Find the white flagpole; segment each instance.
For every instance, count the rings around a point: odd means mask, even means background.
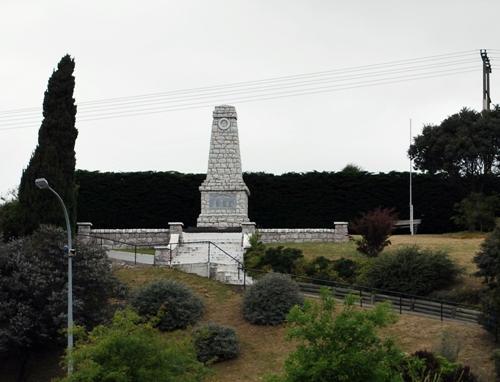
[[[412,160],[410,157],[410,170],[409,189],[409,193],[410,223],[410,232],[413,237],[414,234],[414,218],[413,213],[412,192]],[[410,117],[410,146],[412,143],[412,120]]]

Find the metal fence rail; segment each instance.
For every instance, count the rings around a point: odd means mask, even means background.
[[[423,298],[409,297],[403,294],[399,296],[366,291],[359,289],[329,286],[334,297],[338,299],[343,299],[350,294],[357,296],[360,306],[369,305],[386,301],[390,302],[393,309],[397,310],[400,314],[407,313],[418,313],[430,316],[440,317],[441,321],[448,319],[473,323],[478,323],[481,312],[458,304],[442,301],[437,302]],[[302,282],[298,282],[301,291],[306,294],[319,295],[320,288],[325,287],[322,285]]]
[[[482,313],[474,306],[467,305],[449,301],[435,299],[403,293],[399,292],[348,284],[305,276],[290,274],[288,275],[297,282],[302,293],[309,295],[319,296],[321,287],[328,287],[336,299],[344,299],[348,294],[356,296],[360,306],[371,306],[379,302],[390,302],[392,308],[400,314],[409,313],[415,313],[438,318],[442,321],[447,320],[452,320],[470,323],[478,324]],[[245,273],[249,273],[254,277],[258,278],[270,272],[253,269],[245,269]]]
[[[333,281],[298,275],[289,274],[298,284],[302,293],[318,296],[322,287],[329,287],[336,299],[343,299],[350,294],[357,296],[360,306],[369,306],[379,302],[387,301],[391,303],[392,308],[400,313],[415,313],[430,316],[437,317],[441,320],[453,320],[470,323],[479,323],[481,313],[476,307],[444,300],[440,300],[393,291],[371,288],[363,286],[346,284]],[[93,235],[86,235],[104,247],[110,247],[114,250],[118,250],[125,248],[133,249],[133,262],[138,264],[138,256],[151,256],[152,260],[149,265],[157,265],[154,255],[144,255],[140,254],[140,248],[164,247],[169,248],[178,243],[160,243],[134,244]],[[207,264],[211,264],[210,253],[211,247],[218,250],[237,264],[239,279],[241,274],[244,289],[246,287],[249,274],[257,278],[271,272],[245,268],[243,263],[211,241],[189,242],[190,243],[207,244]],[[169,261],[173,259],[171,253]]]

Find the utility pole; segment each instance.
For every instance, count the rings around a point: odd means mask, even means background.
[[[491,98],[490,87],[490,76],[489,76],[492,71],[490,61],[486,49],[480,49],[480,53],[483,64],[483,111],[489,111],[490,109]]]
[[[410,231],[412,237],[414,234],[414,215],[412,199],[412,160],[410,156],[410,169],[409,190],[409,194],[410,224]],[[410,117],[410,146],[412,143],[412,120]]]

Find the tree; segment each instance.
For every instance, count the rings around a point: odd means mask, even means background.
[[[356,164],[352,163],[348,163],[340,172],[343,174],[350,175],[362,175],[365,173],[366,173],[363,169],[363,168]]]
[[[74,371],[72,375],[58,380],[62,382],[95,382],[104,381],[127,382],[191,382],[202,381],[207,371],[201,363],[197,361],[195,351],[190,343],[183,341],[166,340],[148,324],[141,324],[139,316],[131,310],[117,311],[110,326],[98,326],[76,343],[73,353]]]
[[[442,172],[446,173],[452,176],[472,176],[496,174],[500,172],[500,108],[498,104],[492,111],[479,113],[473,110],[464,108],[458,113],[447,118],[438,125],[428,125],[424,127],[422,134],[416,137],[408,152],[409,156],[415,161],[415,168],[432,174]]]
[[[60,344],[63,339],[67,323],[67,255],[64,254],[63,247],[66,242],[66,234],[59,228],[43,226],[32,235],[5,243],[0,243],[0,354],[26,354],[30,351],[43,347]],[[73,262],[73,294],[75,323],[89,327],[95,325],[108,317],[110,312],[109,298],[117,294],[120,285],[112,274],[110,263],[104,250],[95,244],[76,241],[77,250]]]
[[[390,244],[389,236],[393,230],[397,215],[393,209],[383,208],[377,208],[366,213],[352,223],[351,227],[354,231],[362,236],[362,239],[356,241],[357,245],[357,250],[371,257],[376,257],[386,246]]]
[[[491,231],[495,226],[495,217],[500,203],[498,195],[485,195],[481,193],[473,192],[456,204],[455,205],[456,216],[455,214],[452,218],[454,223],[471,231],[478,229],[480,231]]]
[[[500,280],[500,227],[498,224],[493,231],[487,237],[482,243],[479,251],[473,259],[479,269],[475,276],[484,278],[484,282],[487,287],[482,297],[482,308],[483,316],[481,320],[486,329],[493,331],[497,329],[499,325],[500,315],[500,290],[499,286]]]
[[[52,196],[38,190],[34,183],[35,178],[43,177],[47,179],[52,187],[58,192],[64,201],[71,217],[73,227],[76,220],[76,187],[74,177],[75,165],[76,161],[74,148],[78,132],[75,126],[76,107],[73,95],[75,80],[73,73],[75,65],[74,60],[67,54],[60,61],[57,68],[49,79],[43,102],[43,119],[38,136],[38,144],[31,158],[28,166],[23,172],[19,188],[19,205],[21,222],[11,231],[18,231],[17,236],[31,233],[41,224],[51,224],[65,227],[64,218],[58,200]]]
[[[342,381],[357,382],[378,382],[401,381],[400,367],[404,358],[403,353],[396,348],[390,340],[381,340],[376,333],[376,329],[384,326],[395,321],[395,317],[387,304],[377,304],[375,308],[370,310],[359,310],[354,308],[354,296],[347,296],[342,312],[336,314],[334,300],[330,291],[322,288],[320,304],[309,300],[304,303],[303,307],[295,306],[288,315],[288,338],[298,342],[297,350],[291,353],[285,362],[285,375],[270,378],[274,382],[338,382]]]

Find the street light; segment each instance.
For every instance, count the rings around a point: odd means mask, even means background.
[[[72,289],[72,260],[73,252],[72,245],[71,230],[68,213],[64,202],[58,193],[52,188],[50,186],[48,182],[45,178],[39,178],[35,180],[35,185],[40,189],[48,189],[56,196],[62,206],[66,222],[67,238],[67,246],[65,247],[65,251],[68,255],[68,294],[67,298],[68,304],[68,324],[67,322],[68,330],[67,347],[68,355],[68,375],[71,375],[73,368],[73,362],[71,356],[73,345],[73,312]]]

